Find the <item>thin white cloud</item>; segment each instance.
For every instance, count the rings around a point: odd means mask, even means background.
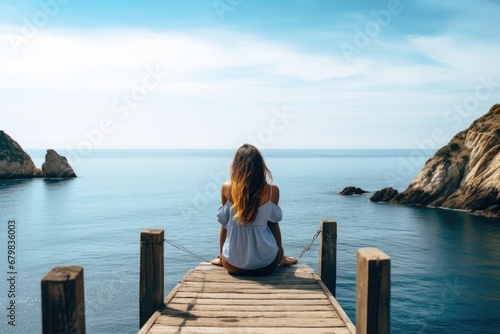
[[[124,31],[103,30],[90,32],[66,31],[57,33],[49,32],[40,32],[37,36],[20,47],[21,51],[17,53],[11,48],[3,48],[0,52],[0,70],[3,74],[0,83],[2,87],[34,88],[42,86],[55,89],[73,87],[76,91],[82,88],[93,89],[112,89],[115,83],[119,88],[124,81],[129,81],[135,71],[143,71],[145,67],[160,64],[178,77],[200,76],[204,72],[216,73],[212,79],[217,81],[218,70],[234,70],[251,67],[257,69],[256,77],[261,77],[265,83],[265,75],[278,75],[306,81],[314,81],[348,76],[362,71],[362,66],[345,66],[341,62],[325,56],[301,53],[286,47],[259,40],[244,40],[235,45],[216,39],[211,41],[203,37],[174,33],[157,33],[149,31],[132,30]],[[2,27],[0,33],[8,34],[11,29]]]
[[[500,74],[498,68],[498,47],[487,42],[483,42],[479,39],[472,39],[462,36],[442,35],[428,37],[426,36],[410,38],[413,45],[423,54],[449,68],[456,73],[476,73],[477,75],[491,73]]]
[[[365,50],[359,60],[348,64],[341,56],[301,50],[254,35],[216,30],[186,33],[158,32],[129,28],[131,29],[61,30],[41,31],[16,53],[4,38],[0,50],[0,79],[3,125],[20,132],[18,139],[29,147],[56,147],[75,146],[86,138],[82,133],[97,127],[102,119],[112,118],[115,130],[97,147],[231,147],[249,136],[254,136],[268,125],[274,107],[287,107],[295,113],[297,120],[272,143],[284,147],[372,147],[411,146],[412,140],[389,140],[397,136],[404,137],[409,127],[416,133],[415,124],[426,116],[440,120],[447,107],[464,99],[457,92],[473,94],[478,75],[492,75],[500,80],[500,71],[493,65],[497,47],[481,40],[463,39],[451,33],[434,36],[412,36],[396,43],[383,36],[377,42],[387,46],[383,55]],[[156,89],[123,121],[113,112],[113,103],[140,83],[146,72],[145,68],[158,66],[170,73],[164,84]],[[394,133],[377,133],[384,123],[391,124]],[[477,114],[485,113],[489,99],[476,109]],[[12,27],[0,27],[0,34],[4,35],[13,31]],[[239,113],[256,117],[241,123]],[[432,63],[418,60],[423,58],[432,59]],[[363,136],[358,135],[356,129],[363,129]]]

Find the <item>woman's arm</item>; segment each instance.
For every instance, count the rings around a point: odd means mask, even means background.
[[[222,226],[221,225],[220,236],[220,254],[222,254],[223,246],[225,242],[227,234],[227,230]]]
[[[282,248],[282,242],[280,228],[278,223],[268,222],[267,224],[269,227],[274,237],[279,248]]]
[[[223,183],[221,190],[221,199],[222,205],[225,205],[229,198],[229,195],[230,183],[231,182],[227,181]]]
[[[222,186],[221,191],[221,200],[223,206],[227,203],[229,196],[229,182],[225,182]],[[219,244],[220,242],[220,254],[222,254],[223,245],[224,245],[227,235],[227,231],[225,227],[221,226],[220,235],[220,239]]]
[[[267,226],[268,225],[274,237],[279,248],[282,248],[282,242],[280,228],[278,223],[276,222],[268,222]],[[274,204],[278,205],[279,201],[279,197],[280,195],[278,186],[274,185],[271,185],[272,189],[272,195],[270,199]]]

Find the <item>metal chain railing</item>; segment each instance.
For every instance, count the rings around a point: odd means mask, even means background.
[[[175,243],[167,239],[165,239],[165,242],[176,248],[189,254],[196,258],[201,260],[205,262],[210,262],[210,260],[208,260],[183,246]]]
[[[305,247],[302,252],[298,258],[298,259],[302,258],[305,253],[309,251],[316,240],[319,236],[321,234],[325,235],[328,238],[334,238],[334,237],[325,232],[320,229],[318,229],[318,230],[311,240],[310,244]]]
[[[210,261],[185,247],[176,243],[165,238],[163,241],[151,243],[141,242],[143,244],[155,244],[160,243],[164,241],[175,248],[193,256],[194,257],[205,262],[210,262]],[[316,240],[319,236],[321,234],[325,235],[328,238],[334,238],[334,237],[324,232],[320,229],[318,229],[314,236],[313,236],[311,241],[302,251],[298,259],[301,259],[304,255],[304,254],[310,250]]]

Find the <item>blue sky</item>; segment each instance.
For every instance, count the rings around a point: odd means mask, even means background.
[[[66,0],[0,1],[0,127],[26,148],[63,148],[85,151],[104,148],[235,148],[245,141],[265,148],[439,148],[500,100],[500,67],[498,63],[500,27],[496,23],[500,13],[500,1],[480,0],[433,1],[429,0],[348,1],[306,0],[275,1],[241,0],[125,1]]]

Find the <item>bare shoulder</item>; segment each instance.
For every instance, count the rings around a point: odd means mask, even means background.
[[[276,204],[280,203],[279,202],[280,195],[279,188],[277,185],[272,184],[271,186],[272,192],[271,201]]]
[[[224,204],[228,201],[230,196],[229,192],[230,186],[230,181],[227,181],[222,184],[221,193],[222,204]]]

